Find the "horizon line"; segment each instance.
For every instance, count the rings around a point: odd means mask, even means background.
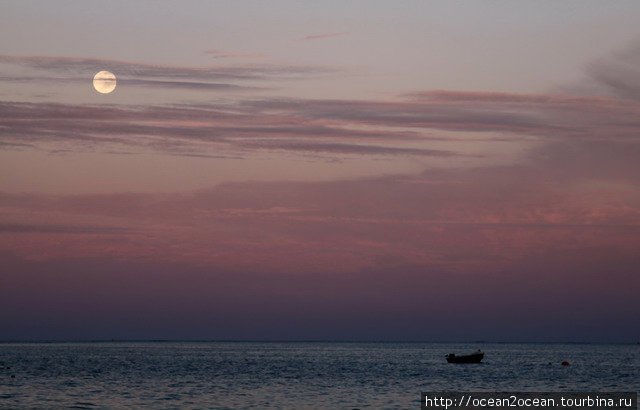
[[[421,343],[426,344],[450,344],[454,343],[475,344],[640,344],[640,341],[617,342],[615,341],[573,341],[569,340],[565,341],[492,341],[488,340],[466,341],[436,341],[414,340],[347,340],[313,339],[304,340],[290,339],[11,339],[9,340],[0,340],[0,344],[21,343],[370,343],[387,344],[398,343],[417,344]]]

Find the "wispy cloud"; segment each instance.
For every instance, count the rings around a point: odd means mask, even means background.
[[[8,223],[0,223],[0,234],[5,233],[46,234],[62,234],[85,235],[119,235],[132,232],[132,228],[106,226],[86,225],[66,225],[44,224],[30,224]]]
[[[203,53],[211,55],[212,58],[219,58],[242,59],[249,59],[264,58],[268,58],[269,56],[268,54],[258,53],[251,54],[249,53],[231,53],[219,50],[205,50]]]
[[[398,155],[421,156],[444,157],[465,156],[452,151],[445,150],[393,147],[389,147],[373,145],[338,143],[300,142],[296,141],[271,139],[239,143],[241,146],[256,149],[274,149],[291,151],[314,152],[318,152],[338,154],[377,155]]]
[[[310,35],[301,38],[301,40],[313,40],[329,38],[338,36],[342,36],[350,34],[350,32],[346,31],[344,32],[338,32],[322,34]]]
[[[80,140],[93,144],[120,144],[162,149],[180,155],[202,153],[193,143],[219,144],[215,148],[227,147],[232,150],[265,149],[351,154],[358,152],[363,155],[442,155],[441,150],[423,146],[418,148],[403,146],[403,141],[415,140],[463,139],[471,133],[483,133],[497,140],[531,138],[542,140],[564,139],[599,140],[636,140],[640,104],[624,99],[563,94],[527,94],[437,90],[415,90],[400,95],[394,100],[343,100],[288,98],[237,99],[232,104],[206,103],[191,105],[97,107],[49,104],[4,103],[0,119],[4,131],[0,139],[6,149],[11,144]],[[267,65],[201,67],[175,67],[96,59],[61,57],[25,57],[0,55],[0,62],[23,65],[65,75],[107,67],[122,72],[122,82],[135,86],[162,87],[217,91],[246,91],[260,89],[244,81],[328,72],[322,68]],[[640,77],[633,51],[619,57],[628,69],[617,81],[624,81],[625,99]],[[19,81],[18,77],[6,76],[4,81]],[[608,71],[593,69],[604,77]],[[450,133],[446,137],[437,134],[440,130]],[[147,137],[131,139],[131,135]]]
[[[514,137],[533,136],[544,139],[571,138],[606,139],[613,137],[634,140],[638,138],[637,130],[640,105],[609,98],[548,94],[530,95],[498,93],[430,91],[418,91],[403,95],[410,100],[381,101],[349,100],[311,100],[275,99],[245,102],[245,104],[260,112],[276,111],[311,120],[335,121],[382,127],[401,127],[426,130],[437,130],[471,132],[495,132]]]
[[[269,88],[264,87],[250,86],[227,83],[215,83],[203,81],[184,81],[151,79],[128,78],[120,78],[117,80],[119,85],[146,87],[156,89],[166,88],[205,91],[216,91],[235,92],[265,90]],[[57,84],[87,84],[87,76],[62,77],[42,76],[0,76],[0,82],[19,83],[31,83],[35,82],[46,83],[53,81]]]
[[[108,70],[116,73],[119,80],[123,79],[141,81],[154,81],[154,86],[164,80],[168,86],[199,84],[215,83],[221,81],[264,81],[278,79],[291,79],[330,74],[338,72],[335,68],[315,66],[304,66],[269,64],[234,65],[193,67],[150,64],[117,60],[52,56],[26,56],[0,55],[0,63],[23,66],[42,71],[50,75],[55,73],[70,78],[80,75],[85,79],[87,74],[93,74],[99,70]],[[4,81],[19,81],[19,76],[4,77]]]
[[[8,149],[15,146],[10,144],[37,144],[49,146],[53,143],[80,142],[88,144],[95,149],[113,149],[111,145],[156,149],[177,155],[210,155],[194,144],[207,144],[218,149],[215,158],[220,156],[219,149],[229,150],[285,150],[298,152],[305,151],[313,153],[323,152],[334,154],[443,156],[452,156],[456,153],[437,149],[413,148],[398,146],[401,141],[417,141],[422,138],[418,133],[401,130],[383,130],[350,128],[348,123],[343,124],[297,118],[296,113],[284,114],[275,114],[260,112],[249,105],[231,108],[225,106],[207,105],[185,106],[81,106],[50,103],[8,103],[0,103],[0,125],[4,131],[0,139]],[[74,149],[87,148],[81,144]]]
[[[0,126],[4,127],[0,140],[7,149],[12,144],[28,144],[83,141],[97,147],[101,144],[116,144],[161,150],[178,155],[194,154],[207,155],[198,144],[214,144],[215,148],[235,151],[275,149],[302,152],[336,154],[444,156],[457,153],[425,146],[406,146],[406,142],[447,140],[463,140],[471,134],[487,134],[496,140],[533,138],[540,140],[638,141],[640,104],[628,100],[560,94],[527,94],[448,91],[413,91],[396,100],[339,100],[276,98],[237,100],[233,104],[205,103],[188,105],[114,106],[67,105],[50,103],[0,103]],[[196,87],[202,86],[172,79],[165,86]],[[437,135],[439,130],[458,133],[452,136]],[[227,88],[226,84],[208,84],[212,89]]]

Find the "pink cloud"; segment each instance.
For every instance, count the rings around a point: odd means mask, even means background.
[[[168,261],[223,268],[268,269],[274,271],[303,273],[313,271],[348,272],[372,267],[399,264],[430,266],[458,273],[501,270],[523,258],[564,250],[624,248],[640,239],[640,198],[635,188],[640,170],[637,155],[627,144],[607,145],[610,152],[605,156],[599,143],[580,143],[581,151],[557,142],[540,148],[529,163],[468,170],[431,171],[424,174],[346,181],[312,182],[233,183],[198,192],[178,194],[121,194],[50,196],[34,194],[0,196],[5,239],[1,249],[28,259],[45,260],[57,257],[107,257],[125,261]],[[604,181],[629,181],[617,186],[600,182]]]

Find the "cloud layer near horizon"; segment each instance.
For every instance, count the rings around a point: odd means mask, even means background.
[[[14,290],[0,302],[4,312],[11,312],[2,323],[9,335],[38,338],[59,326],[67,336],[84,329],[83,337],[152,337],[340,339],[372,338],[378,340],[410,339],[445,340],[479,337],[492,340],[623,340],[630,335],[620,326],[637,312],[637,244],[640,239],[640,204],[638,152],[628,153],[624,144],[602,156],[592,156],[607,146],[597,143],[588,149],[575,150],[572,144],[558,143],[540,150],[534,163],[461,171],[432,171],[421,174],[359,180],[309,183],[236,183],[187,194],[130,194],[78,195],[2,194],[0,212],[7,223],[0,225],[0,258],[11,274],[0,277],[3,288]],[[89,316],[75,315],[73,323],[59,319],[59,313],[82,306]],[[467,316],[468,310],[493,318],[479,326]],[[21,308],[24,296],[37,301],[28,309]],[[174,319],[157,322],[158,309]],[[609,339],[592,333],[594,328],[607,332]],[[113,319],[127,328],[104,325]],[[42,316],[44,305],[52,314]],[[517,338],[512,327],[517,318]]]
[[[50,223],[81,228],[84,220],[105,221],[128,247],[104,247],[100,237],[81,246],[62,246],[52,254],[89,257],[103,256],[104,249],[112,249],[114,257],[136,259],[144,255],[152,259],[177,260],[199,264],[220,263],[227,267],[247,265],[250,269],[261,267],[293,271],[318,263],[318,269],[352,270],[375,265],[378,257],[409,264],[444,265],[453,270],[472,262],[492,264],[536,252],[557,251],[562,242],[571,249],[607,246],[624,247],[636,240],[640,231],[639,151],[623,143],[615,145],[593,142],[577,148],[571,144],[558,143],[545,146],[532,153],[528,163],[455,171],[428,171],[423,174],[344,181],[314,182],[233,183],[189,194],[120,194],[55,196],[36,194],[1,194],[4,220],[28,233],[53,233]],[[42,251],[62,242],[60,237],[37,236],[43,243],[26,247],[19,236],[7,238],[6,249],[27,258],[40,258]],[[43,221],[26,230],[29,221]],[[119,231],[127,227],[136,229]]]

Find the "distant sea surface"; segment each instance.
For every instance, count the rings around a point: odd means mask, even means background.
[[[635,391],[639,390],[640,345],[564,344],[334,343],[163,342],[99,343],[0,343],[0,397],[0,408],[43,407],[102,408],[106,407],[211,408],[283,407],[288,408],[420,408],[420,391]],[[445,355],[452,352],[458,354],[469,353],[481,348],[486,354],[482,364],[447,364]],[[560,366],[565,359],[571,366]]]

